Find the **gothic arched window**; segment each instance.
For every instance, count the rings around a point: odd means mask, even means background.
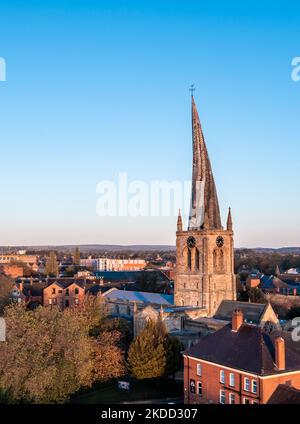
[[[217,252],[215,249],[213,252],[213,269],[215,273],[217,270]]]
[[[224,253],[222,249],[220,249],[219,252],[219,262],[218,266],[219,272],[223,272],[224,270]]]
[[[199,252],[197,248],[195,248],[194,259],[194,268],[196,271],[200,269],[200,257]]]
[[[189,249],[188,248],[187,261],[187,266],[188,270],[191,270],[192,260],[191,250]]]

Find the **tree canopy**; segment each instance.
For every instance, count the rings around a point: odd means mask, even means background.
[[[9,304],[11,296],[13,285],[13,281],[9,278],[6,276],[2,274],[0,274],[0,316],[3,315],[4,310],[5,306]]]
[[[0,390],[6,401],[13,402],[40,403],[61,403],[67,401],[72,394],[81,388],[89,387],[97,381],[106,381],[121,375],[125,372],[124,355],[118,344],[121,334],[117,331],[108,331],[101,327],[106,318],[105,311],[96,298],[87,300],[80,308],[67,308],[62,312],[54,307],[41,307],[30,312],[21,304],[12,304],[5,309],[5,313],[7,332],[7,341],[0,344]]]
[[[132,343],[128,353],[128,366],[130,371],[135,378],[140,379],[158,378],[167,375],[172,374],[181,367],[181,353],[180,355],[181,346],[179,340],[168,335],[165,326],[160,318],[157,321],[149,320],[141,332]]]

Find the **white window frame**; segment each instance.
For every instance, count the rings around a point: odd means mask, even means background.
[[[244,390],[248,392],[250,392],[251,385],[250,384],[250,379],[248,377],[244,377]],[[247,386],[246,382],[248,382],[248,388],[247,390]]]
[[[253,399],[252,404],[258,404],[260,403],[256,400],[254,400]]]
[[[219,382],[223,384],[225,384],[225,372],[224,370],[220,370],[219,377]]]
[[[235,387],[235,375],[234,373],[230,373],[229,376],[229,386],[231,387]]]
[[[197,390],[196,388],[197,395],[202,397],[203,393],[203,388],[202,383],[201,381],[197,381]],[[199,385],[201,385],[201,395],[199,392]]]
[[[229,404],[235,404],[235,394],[230,392],[229,395]],[[233,398],[234,401],[232,403],[232,396]]]
[[[251,385],[252,393],[257,394],[258,389],[258,385],[257,380],[255,380],[253,379],[251,383]],[[254,384],[256,388],[254,391]]]
[[[250,404],[250,399],[246,397],[243,397],[243,404]],[[248,402],[249,403],[246,403],[246,399]]]
[[[219,395],[219,400],[220,404],[226,404],[226,394],[225,390],[221,389]],[[224,402],[222,402],[222,398],[224,398]]]
[[[197,376],[202,376],[202,364],[201,363],[197,363],[197,370],[196,370],[197,372]]]

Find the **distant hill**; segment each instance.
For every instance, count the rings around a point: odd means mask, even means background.
[[[51,249],[64,252],[68,252],[73,251],[77,246],[82,253],[95,252],[123,252],[121,251],[144,252],[159,251],[164,252],[175,251],[176,247],[173,245],[119,245],[97,244],[84,244],[82,245],[47,245],[25,246],[0,246],[0,252],[9,250],[13,251],[20,250],[31,250],[40,251],[51,250]],[[265,248],[264,247],[250,248],[244,248],[237,248],[234,250],[243,250],[254,251],[260,253],[268,253],[291,254],[300,254],[300,247]]]
[[[85,245],[45,245],[23,246],[0,246],[0,251],[14,250],[34,250],[39,251],[48,250],[69,251],[73,250],[78,246],[81,252],[100,251],[108,251],[106,252],[115,251],[115,252],[122,251],[175,251],[175,246],[169,245],[116,245],[94,244],[87,244]]]
[[[260,253],[271,253],[290,254],[300,254],[300,247],[284,247],[280,248],[256,248],[250,249],[248,250],[253,250]]]

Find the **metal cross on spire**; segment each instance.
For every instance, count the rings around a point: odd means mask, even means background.
[[[192,97],[195,90],[196,90],[194,84],[192,84],[189,89],[190,93],[191,91],[191,95]]]

